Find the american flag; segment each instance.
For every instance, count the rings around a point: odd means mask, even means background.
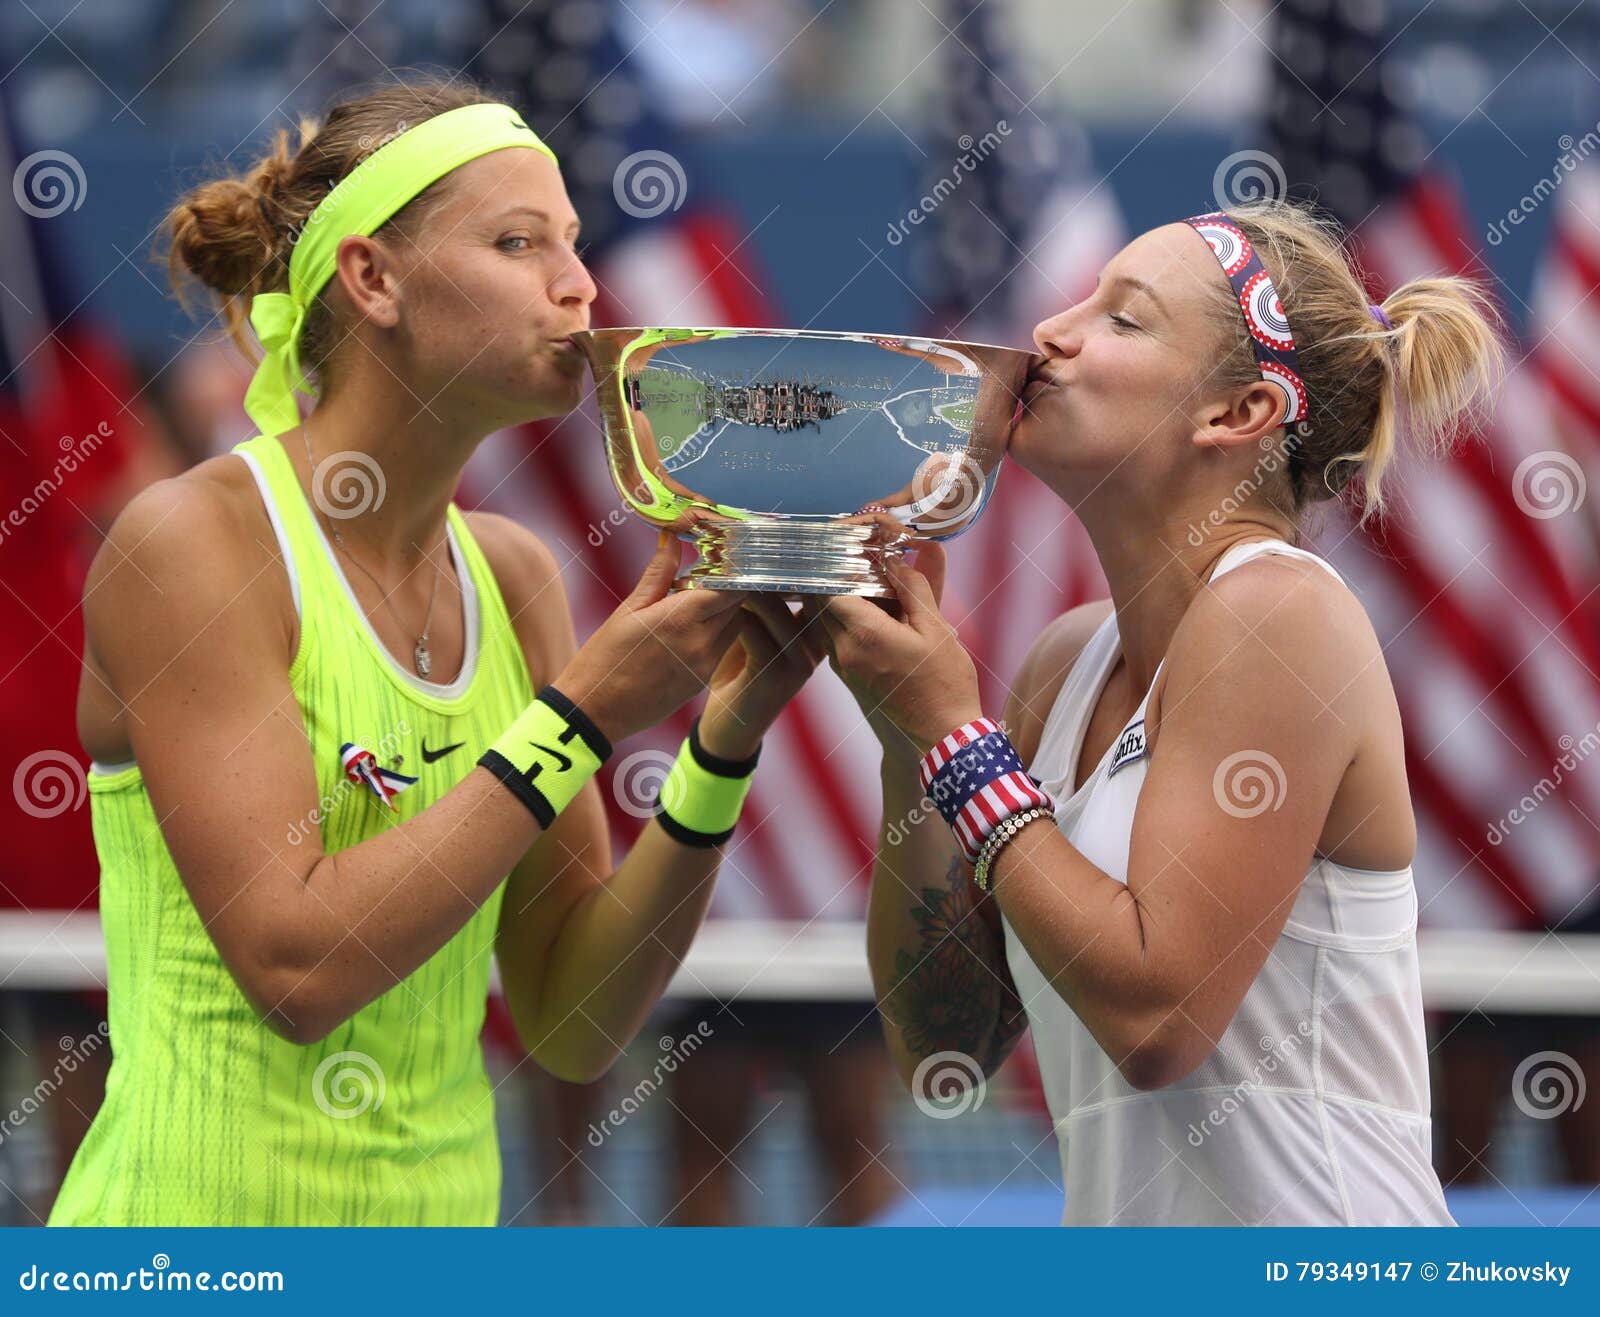
[[[1586,322],[1563,310],[1559,329],[1528,357],[1519,351],[1493,418],[1441,462],[1406,459],[1392,487],[1392,508],[1364,532],[1337,514],[1324,530],[1320,546],[1360,592],[1382,640],[1405,720],[1408,774],[1422,833],[1415,872],[1425,921],[1446,926],[1552,927],[1594,901],[1600,852],[1600,770],[1582,763],[1600,723],[1600,637],[1596,637],[1596,543],[1571,460],[1560,445],[1557,415],[1594,390],[1593,343],[1563,351],[1560,340],[1577,341]],[[1291,193],[1315,200],[1344,221],[1375,300],[1409,279],[1435,273],[1491,278],[1454,181],[1434,157],[1398,92],[1381,6],[1286,0],[1274,14],[1274,73],[1265,146],[1286,174]]]
[[[933,334],[1032,349],[1032,329],[1040,320],[1090,295],[1099,270],[1127,240],[1122,216],[1106,182],[1092,177],[1087,138],[1077,125],[1044,119],[1021,90],[1016,46],[1023,29],[1006,7],[970,0],[956,0],[940,9],[942,67],[928,117],[934,133],[925,143],[924,194],[940,201],[926,245],[912,252]],[[1107,593],[1088,535],[1059,499],[1023,469],[1007,463],[978,525],[950,545],[945,609],[978,665],[984,707],[998,715],[1027,650],[1049,622],[1068,609]]]
[[[1589,159],[1563,178],[1560,194],[1550,203],[1555,210],[1552,232],[1535,284],[1530,311],[1530,364],[1545,388],[1562,448],[1577,463],[1585,491],[1600,479],[1600,295],[1600,165]],[[1581,510],[1600,537],[1600,501],[1582,500]]]
[[[77,738],[74,717],[83,641],[80,597],[92,549],[109,517],[106,506],[142,437],[131,371],[114,341],[86,315],[74,313],[84,290],[72,287],[58,220],[70,208],[95,205],[89,180],[75,157],[42,143],[21,143],[10,107],[11,87],[0,88],[0,176],[13,184],[0,209],[0,511],[0,742],[9,750],[0,767],[13,790],[0,793],[0,826],[7,838],[6,859],[0,863],[0,907],[70,910],[95,903],[98,872],[83,789],[88,760]]]

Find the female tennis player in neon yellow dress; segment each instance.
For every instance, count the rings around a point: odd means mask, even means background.
[[[532,532],[498,516],[462,513],[450,500],[468,455],[493,430],[576,406],[586,367],[565,336],[588,325],[594,287],[574,248],[578,227],[554,157],[514,111],[461,84],[411,83],[345,102],[239,179],[213,179],[183,198],[169,217],[173,264],[215,291],[240,342],[246,313],[266,351],[246,404],[262,434],[137,497],[114,526],[86,584],[86,657],[79,706],[102,879],[113,1061],[105,1103],[69,1173],[50,1221],[68,1224],[494,1224],[501,1180],[491,1092],[478,1045],[493,954],[524,1043],[544,1068],[574,1081],[602,1074],[644,1022],[699,926],[765,730],[814,666],[786,610],[733,594],[669,591],[679,546],[666,536],[634,592],[579,650],[557,560]],[[710,681],[708,704],[662,792],[665,806],[615,867],[594,774],[617,740],[660,722]],[[314,385],[318,402],[302,426],[293,395]]]

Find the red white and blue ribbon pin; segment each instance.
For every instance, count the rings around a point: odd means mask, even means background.
[[[376,796],[380,802],[392,811],[399,812],[392,798],[416,783],[417,779],[380,766],[375,756],[371,751],[352,743],[345,743],[341,748],[341,761],[346,776],[353,782],[366,785]]]

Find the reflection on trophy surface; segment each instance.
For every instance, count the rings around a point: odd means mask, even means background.
[[[573,335],[594,371],[612,478],[626,503],[644,519],[695,541],[701,557],[680,584],[687,587],[892,597],[883,564],[923,540],[952,538],[974,525],[996,480],[1031,355],[1020,350],[943,340],[781,330],[648,328],[601,329]]]

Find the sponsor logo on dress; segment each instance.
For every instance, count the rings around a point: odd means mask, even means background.
[[[1122,767],[1145,757],[1147,753],[1144,721],[1142,718],[1125,728],[1118,742],[1107,772],[1108,778],[1116,774]]]

